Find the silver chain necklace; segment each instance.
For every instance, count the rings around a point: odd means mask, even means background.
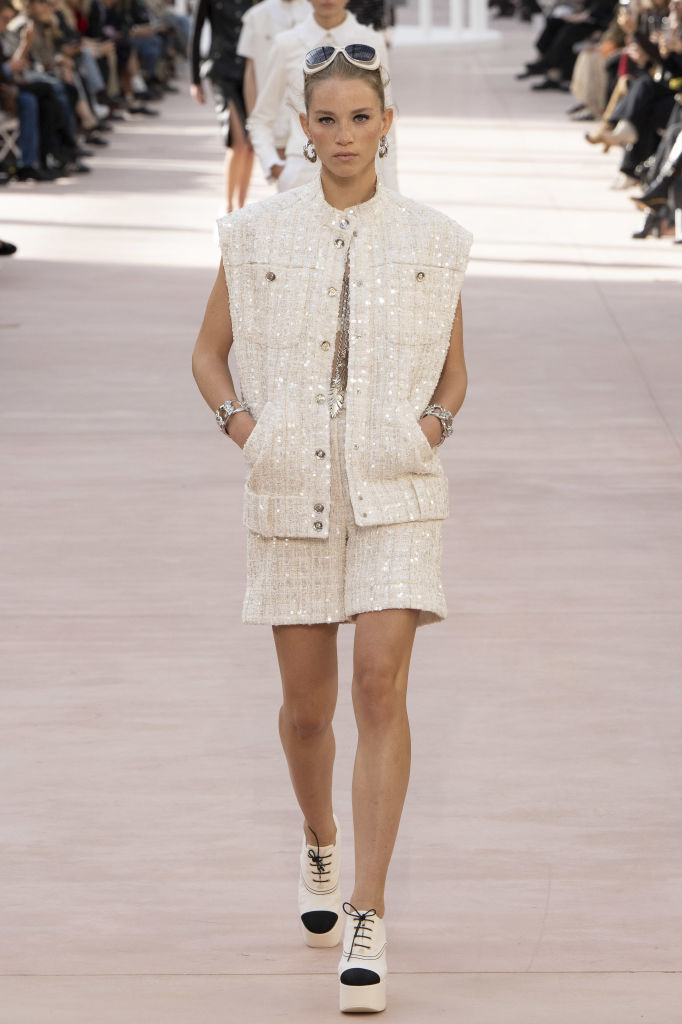
[[[349,328],[350,322],[349,275],[349,262],[347,258],[344,273],[340,309],[336,358],[329,389],[329,409],[331,418],[335,418],[343,408],[348,375]]]

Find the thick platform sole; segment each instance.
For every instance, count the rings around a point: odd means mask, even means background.
[[[386,991],[386,978],[373,985],[358,986],[346,985],[340,982],[340,1011],[345,1013],[380,1012],[386,1009],[387,998]]]
[[[329,931],[321,933],[316,933],[308,930],[305,926],[302,920],[299,919],[301,933],[307,945],[313,948],[330,948],[338,945],[343,936],[344,926],[344,922],[339,914],[336,924]]]

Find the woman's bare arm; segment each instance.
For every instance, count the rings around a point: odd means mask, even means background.
[[[459,298],[451,333],[449,349],[438,384],[430,403],[441,405],[455,416],[463,403],[467,387],[467,373],[463,345],[463,325],[462,302]],[[420,420],[421,427],[432,446],[437,444],[441,436],[441,424],[437,417],[429,415]]]
[[[200,391],[210,408],[214,410],[227,400],[238,401],[228,363],[228,358],[233,339],[229,300],[224,270],[221,263],[213,288],[209,297],[205,313],[192,355],[192,371]],[[242,448],[255,423],[254,419],[245,411],[231,417],[228,424],[228,434]]]

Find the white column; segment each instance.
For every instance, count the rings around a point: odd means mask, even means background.
[[[449,27],[451,31],[461,32],[464,24],[463,9],[463,0],[450,0],[449,7]]]
[[[488,27],[488,9],[487,0],[469,0],[469,28],[475,32],[486,32]]]
[[[432,0],[418,0],[418,26],[426,39],[431,34],[432,22]]]

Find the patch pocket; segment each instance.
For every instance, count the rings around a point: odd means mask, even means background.
[[[406,467],[408,472],[430,474],[438,472],[440,464],[436,449],[432,448],[417,419],[413,409],[408,401],[401,403],[400,412],[401,434],[407,457]]]
[[[234,302],[235,332],[241,335],[248,334],[249,342],[259,348],[271,352],[274,358],[277,351],[301,344],[300,325],[302,317],[301,310],[309,308],[311,290],[316,280],[316,272],[308,268],[286,266],[271,262],[245,264],[232,271],[232,286],[229,290]]]
[[[253,469],[268,447],[268,439],[272,437],[276,421],[276,409],[272,402],[268,401],[265,405],[242,449],[242,453],[246,461]]]
[[[439,520],[447,518],[449,511],[449,503],[448,482],[442,471],[439,475],[433,476],[414,475],[411,479],[412,486],[416,496],[422,520]]]

